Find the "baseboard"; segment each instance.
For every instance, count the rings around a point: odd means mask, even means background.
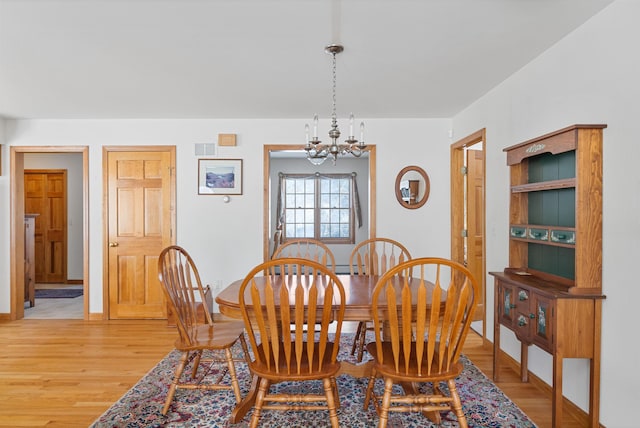
[[[9,313],[0,313],[0,321],[11,321],[11,314]]]
[[[104,315],[103,313],[89,313],[88,321],[101,321],[105,320]]]
[[[589,426],[590,423],[589,414],[569,400],[563,394],[563,410],[565,413],[570,415],[580,422],[580,426]],[[553,394],[553,388],[543,380],[528,370],[528,379],[531,384],[545,392],[551,398]],[[500,349],[500,357],[502,362],[506,362],[509,367],[519,374],[521,373],[521,367],[520,363],[504,351]],[[603,424],[599,424],[599,428],[605,428]]]
[[[78,285],[82,285],[83,284],[83,280],[81,279],[67,279],[66,282],[66,284]]]

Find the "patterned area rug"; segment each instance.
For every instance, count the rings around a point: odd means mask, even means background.
[[[170,353],[117,402],[92,424],[91,428],[119,427],[249,427],[251,412],[238,424],[230,424],[228,418],[235,405],[235,400],[231,391],[178,390],[167,415],[163,416],[161,411],[179,354],[175,349]],[[469,427],[511,427],[516,428],[535,427],[534,423],[494,384],[463,355],[464,370],[456,381]],[[341,406],[338,412],[341,427],[377,427],[378,417],[372,404],[364,411],[363,402],[368,379],[356,379],[346,374],[337,378]],[[330,427],[327,411],[297,412],[264,411],[260,420],[260,427]],[[388,428],[433,427],[437,426],[418,413],[390,413]],[[322,382],[299,384],[291,382],[279,384],[272,387],[292,393],[313,391],[321,394]],[[349,354],[354,334],[342,334],[339,359],[356,362]],[[251,379],[245,363],[238,363],[237,369],[243,396],[248,392]],[[441,427],[458,427],[457,418],[450,412],[442,415]],[[382,394],[383,384],[380,378],[376,385],[377,394]],[[241,355],[241,347],[237,345],[236,354]],[[191,373],[188,367],[184,373]],[[446,390],[446,383],[440,386]]]

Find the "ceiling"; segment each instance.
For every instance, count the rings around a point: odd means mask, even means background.
[[[330,42],[344,44],[344,52],[337,56],[337,111],[341,118],[353,111],[357,118],[451,118],[608,5],[614,0],[130,0],[0,0],[0,117],[19,118],[310,118],[315,113],[327,117],[331,110],[331,56],[323,51]]]

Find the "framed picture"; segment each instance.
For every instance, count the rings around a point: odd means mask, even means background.
[[[198,159],[198,194],[203,195],[242,195],[242,159]]]

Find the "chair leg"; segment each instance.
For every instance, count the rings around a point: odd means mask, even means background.
[[[451,379],[447,381],[449,388],[452,400],[452,404],[451,406],[453,410],[457,417],[460,428],[467,428],[468,426],[467,422],[466,417],[462,409],[462,404],[454,381],[455,380]]]
[[[332,428],[339,428],[338,416],[337,415],[335,397],[334,395],[336,391],[334,388],[335,379],[333,383],[330,378],[324,378],[323,381],[324,389]]]
[[[251,361],[248,346],[245,337],[244,333],[240,335],[240,343],[245,357],[245,361],[248,365]]]
[[[351,355],[354,355],[358,345],[361,332],[364,323],[363,322],[359,322],[357,328],[354,338],[351,351]]]
[[[373,390],[375,382],[376,374],[376,373],[375,369],[373,369],[370,377],[366,391],[364,402],[364,407],[363,405],[364,410],[368,410],[370,400],[373,394]],[[374,399],[375,401],[375,396]]]
[[[256,397],[254,408],[254,410],[250,424],[250,428],[257,428],[261,412],[265,398],[270,386],[270,382],[268,379],[262,378],[260,382],[259,388]]]
[[[193,367],[192,371],[191,378],[194,379],[196,378],[202,354],[202,353],[201,349],[200,351],[196,351],[196,353],[195,357],[193,361]]]
[[[240,403],[242,399],[239,385],[232,353],[230,348],[225,348],[225,355],[229,372],[230,378],[230,382],[236,399],[236,403]]]
[[[386,378],[385,381],[384,393],[382,401],[381,408],[379,423],[378,428],[386,428],[388,421],[389,410],[391,401],[392,390],[393,384],[393,380],[390,378]]]
[[[359,340],[358,351],[357,361],[360,362],[362,361],[365,343],[367,330],[368,327],[366,322],[363,322],[363,327],[361,331]]]
[[[333,390],[334,399],[336,404],[336,408],[338,409],[341,407],[339,393],[337,384],[336,379],[335,377],[331,377],[330,379]]]
[[[183,372],[189,356],[189,352],[183,352],[175,370],[174,377],[168,391],[164,406],[162,410],[162,414],[166,415],[175,394],[178,384]]]

